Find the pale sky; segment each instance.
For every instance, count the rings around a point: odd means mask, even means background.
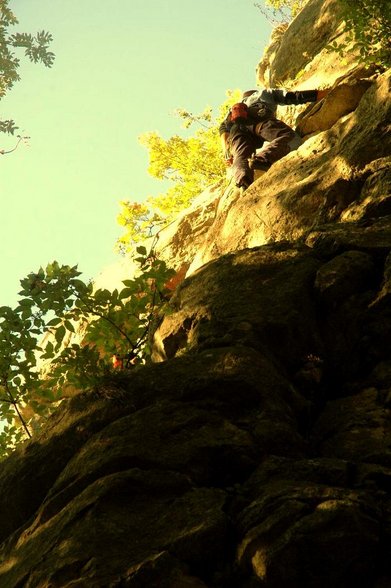
[[[269,38],[271,27],[252,0],[56,0],[11,0],[10,6],[20,22],[13,30],[34,33],[40,30],[50,31],[55,39],[51,47],[57,57],[51,70],[24,60],[19,72],[22,78],[0,103],[0,119],[14,118],[23,133],[32,136],[28,146],[21,144],[13,154],[0,156],[0,208],[1,212],[0,305],[15,306],[21,278],[56,259],[60,264],[78,265],[84,279],[91,279],[118,257],[114,252],[115,243],[122,231],[116,221],[120,200],[141,200],[162,190],[160,183],[148,176],[148,153],[138,142],[138,135],[148,131],[159,131],[165,138],[182,133],[181,122],[171,114],[178,107],[198,114],[208,105],[216,109],[225,99],[227,90],[237,88],[244,90],[255,86],[255,69]],[[15,146],[16,138],[0,134],[0,150]]]

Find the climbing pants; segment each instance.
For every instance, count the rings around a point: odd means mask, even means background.
[[[294,130],[282,121],[274,118],[250,125],[242,123],[233,125],[230,132],[230,143],[231,153],[233,157],[233,167],[232,165],[234,179],[237,186],[248,186],[254,181],[254,172],[249,168],[248,159],[255,153],[257,149],[262,148],[257,154],[257,159],[266,164],[272,164],[283,157],[291,151],[299,146],[300,142],[300,138]],[[267,142],[265,146],[263,142]]]

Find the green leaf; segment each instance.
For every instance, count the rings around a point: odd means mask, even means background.
[[[32,307],[35,303],[33,300],[26,298],[19,301],[19,305],[23,307],[24,306]]]
[[[59,346],[61,344],[66,333],[66,330],[64,326],[62,325],[56,330],[55,334],[55,338]]]
[[[62,319],[58,317],[56,317],[48,322],[47,325],[49,327],[56,326],[61,323],[62,323]]]
[[[132,288],[125,288],[121,290],[119,294],[119,297],[121,300],[126,298],[130,298],[134,293],[134,289]]]
[[[54,347],[53,343],[50,341],[48,341],[45,347],[45,352],[52,352]]]
[[[73,332],[74,334],[75,330],[74,326],[69,320],[65,320],[64,323],[65,328],[69,331]]]

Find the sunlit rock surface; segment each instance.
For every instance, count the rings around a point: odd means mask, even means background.
[[[390,205],[390,142],[389,122],[391,117],[390,96],[390,74],[388,72],[372,79],[353,77],[345,80],[301,119],[298,128],[307,129],[311,135],[299,148],[274,164],[267,174],[263,174],[244,194],[231,185],[223,191],[216,188],[212,193],[203,195],[202,205],[197,204],[179,217],[171,227],[161,232],[157,252],[178,270],[183,264],[189,265],[188,275],[209,261],[237,249],[284,240],[304,239],[307,233],[325,222],[354,220],[385,215]],[[193,222],[195,226],[195,242],[190,239]],[[184,242],[178,239],[179,234],[184,234]]]

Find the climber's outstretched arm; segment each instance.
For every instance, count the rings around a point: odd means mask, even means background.
[[[318,101],[323,98],[329,93],[330,89],[316,90],[304,90],[294,91],[278,89],[272,89],[270,90],[263,90],[261,93],[261,99],[263,99],[267,102],[269,101],[281,105],[296,105]]]

